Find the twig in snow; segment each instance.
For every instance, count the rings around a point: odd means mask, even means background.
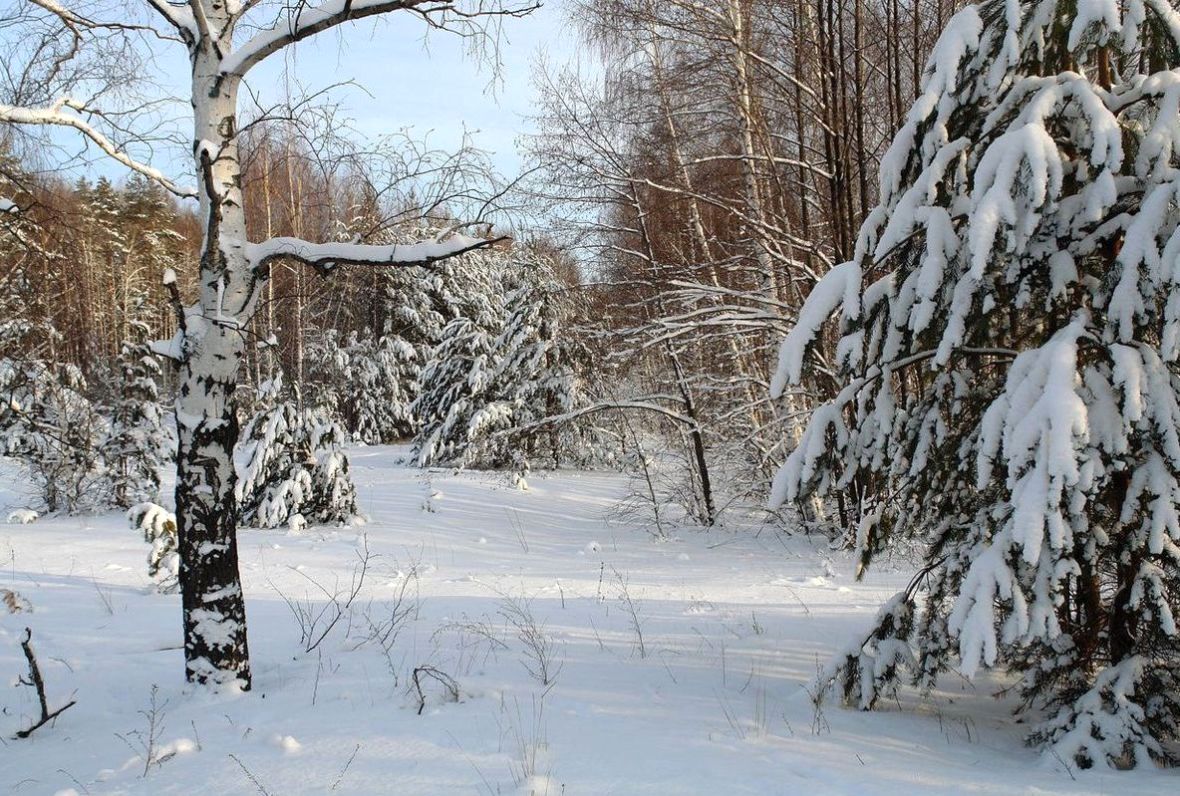
[[[345,775],[349,769],[360,750],[361,744],[358,743],[334,782],[330,789],[331,792],[335,792],[338,788]]]
[[[291,568],[303,577],[327,598],[327,602],[317,611],[310,595],[302,601],[289,598],[271,584],[275,590],[288,606],[300,629],[301,641],[306,653],[316,651],[344,616],[351,615],[351,609],[361,593],[373,556],[368,547],[367,536],[362,536],[362,549],[357,553],[358,561],[354,567],[349,588],[344,590],[337,585],[331,590],[318,581],[298,569]]]
[[[253,772],[245,766],[245,764],[235,755],[231,753],[228,756],[240,767],[248,779],[255,787],[262,796],[274,796],[263,785]]]
[[[506,508],[510,523],[519,544],[524,553],[528,554],[530,550],[524,524],[519,512],[514,509]]]
[[[29,669],[29,679],[20,678],[18,682],[23,685],[34,687],[39,700],[41,715],[39,720],[29,728],[17,732],[16,739],[22,739],[27,738],[36,730],[53,720],[66,710],[76,704],[75,700],[69,701],[66,705],[51,712],[48,707],[44,682],[31,645],[31,629],[26,626],[26,634],[21,644]]]
[[[413,682],[419,697],[419,707],[417,713],[421,716],[426,704],[426,698],[422,686],[422,677],[430,677],[443,686],[451,701],[457,702],[459,698],[459,687],[457,682],[447,674],[431,666],[421,666],[413,669]]]
[[[620,587],[619,599],[628,616],[631,627],[636,639],[635,646],[641,659],[645,659],[647,651],[641,625],[639,607],[630,594],[628,581],[617,569],[612,566],[612,570]]]
[[[522,663],[530,675],[542,685],[548,688],[554,684],[564,665],[564,660],[558,658],[558,651],[556,643],[546,632],[545,625],[538,622],[532,611],[530,600],[524,596],[516,597],[506,593],[501,593],[501,605],[499,613],[517,632],[518,639],[524,644],[526,658]]]

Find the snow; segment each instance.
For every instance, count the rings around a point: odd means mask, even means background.
[[[1071,27],[1067,46],[1071,51],[1076,49],[1084,37],[1093,26],[1099,27],[1099,31],[1096,40],[1098,44],[1105,44],[1111,35],[1121,30],[1122,24],[1119,4],[1113,0],[1080,0],[1077,4],[1077,12]]]
[[[150,350],[157,355],[179,362],[184,361],[185,333],[182,331],[178,331],[173,337],[167,340],[153,340],[148,343]]]
[[[18,508],[11,511],[7,516],[7,520],[8,524],[27,525],[33,523],[39,518],[38,512],[25,508]]]
[[[798,384],[801,378],[803,361],[807,348],[812,344],[824,323],[836,309],[842,306],[845,317],[854,318],[859,316],[861,281],[861,271],[857,262],[849,261],[833,267],[813,288],[800,312],[795,324],[784,340],[780,349],[777,368],[771,383],[771,395],[776,398],[781,396],[788,384]]]
[[[913,573],[907,566],[852,580],[853,559],[805,537],[779,539],[740,528],[706,533],[683,529],[673,541],[655,542],[645,530],[604,518],[626,489],[626,478],[610,473],[533,474],[529,492],[512,490],[507,476],[407,469],[405,448],[371,447],[350,451],[360,504],[372,520],[362,528],[374,557],[358,610],[313,653],[305,653],[288,599],[319,610],[327,602],[314,584],[347,587],[361,546],[359,528],[242,531],[240,545],[255,675],[254,691],[211,694],[184,685],[178,595],[158,593],[143,561],[149,547],[121,515],[41,518],[34,526],[0,526],[0,549],[12,557],[0,570],[0,584],[30,603],[34,611],[0,615],[0,681],[10,685],[25,670],[18,640],[30,626],[53,708],[74,697],[78,704],[25,741],[9,740],[37,708],[29,688],[0,688],[0,790],[15,793],[167,794],[199,792],[251,796],[262,786],[270,793],[427,794],[457,793],[590,794],[946,793],[969,785],[974,793],[1174,793],[1176,776],[1150,767],[1127,773],[1067,773],[1063,764],[1027,748],[1009,713],[1011,705],[950,675],[929,700],[907,689],[871,714],[830,705],[817,715],[806,692],[819,667],[856,637]],[[524,603],[563,664],[551,689],[528,675],[528,646],[503,616],[508,598]],[[432,665],[458,681],[458,702],[431,680],[421,716],[410,672]],[[140,747],[154,684],[163,712],[154,765],[146,767]],[[404,620],[388,652],[369,642],[366,617],[383,622],[395,616],[400,595]],[[644,639],[641,655],[626,599],[634,605]],[[22,495],[0,490],[0,510],[19,505]],[[900,651],[884,642],[877,647],[880,664]],[[424,515],[422,503],[436,491],[447,495]]]
[[[6,213],[16,214],[20,212],[20,208],[10,200],[0,196],[0,213]]]
[[[260,243],[247,243],[245,247],[248,260],[255,266],[275,257],[289,256],[310,263],[331,265],[338,263],[357,263],[383,265],[412,264],[422,264],[446,258],[486,244],[486,240],[460,235],[453,235],[445,240],[405,244],[381,245],[366,245],[336,242],[316,244],[298,238],[286,237],[276,237]]]

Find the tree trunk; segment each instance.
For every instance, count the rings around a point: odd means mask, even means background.
[[[220,76],[220,59],[207,41],[194,56],[193,104],[195,120],[194,152],[200,164],[201,211],[207,222],[201,257],[199,313],[190,313],[186,321],[184,353],[177,404],[177,422],[179,441],[176,499],[187,680],[213,684],[237,683],[246,690],[251,684],[244,599],[238,570],[234,454],[239,431],[232,400],[245,345],[243,328],[250,316],[257,286],[244,249],[246,234],[235,133],[237,80]]]

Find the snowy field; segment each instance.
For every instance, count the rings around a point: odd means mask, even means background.
[[[400,466],[398,449],[368,448],[351,453],[366,524],[336,530],[241,532],[256,689],[249,694],[196,694],[183,684],[179,596],[156,594],[145,571],[146,546],[119,516],[43,519],[32,525],[0,525],[0,587],[17,591],[33,609],[12,615],[0,604],[0,792],[19,794],[551,794],[1074,793],[1177,793],[1180,778],[1173,772],[1077,773],[1024,747],[1007,705],[953,677],[931,700],[910,694],[870,715],[828,706],[817,714],[805,689],[818,664],[871,620],[877,604],[907,580],[904,569],[855,583],[849,558],[828,553],[820,540],[782,539],[770,530],[683,531],[674,541],[656,542],[644,530],[609,519],[626,486],[615,474],[534,475],[529,492],[512,490],[501,475],[417,471]],[[33,689],[17,685],[26,668],[19,641],[30,626],[52,708],[76,698],[77,704],[25,741],[12,739],[38,713]],[[0,520],[21,500],[12,470],[4,470]]]

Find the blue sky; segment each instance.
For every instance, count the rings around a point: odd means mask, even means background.
[[[515,144],[535,106],[530,76],[538,53],[547,52],[556,62],[570,59],[574,45],[563,17],[560,0],[547,0],[542,7],[525,18],[504,20],[501,54],[502,68],[498,78],[465,52],[465,43],[456,36],[428,30],[419,19],[399,12],[378,20],[364,20],[301,42],[274,56],[251,73],[248,83],[263,99],[278,100],[284,96],[284,70],[289,68],[296,83],[311,92],[342,81],[354,81],[360,87],[342,86],[330,95],[363,135],[374,136],[411,128],[417,138],[429,132],[432,146],[452,149],[460,140],[465,126],[477,146],[490,152],[499,171],[508,178],[518,175],[521,163]],[[180,48],[159,52],[159,65],[166,73],[164,90],[187,98],[188,61]],[[187,152],[177,152],[161,167],[171,172],[185,168]],[[114,177],[123,175],[119,166],[95,163],[96,171]]]

